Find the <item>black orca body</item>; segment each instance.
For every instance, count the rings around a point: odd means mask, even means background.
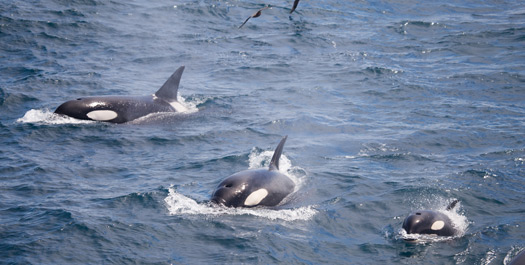
[[[456,235],[458,231],[454,227],[452,222],[448,216],[443,213],[435,211],[427,210],[415,211],[417,212],[412,213],[404,220],[402,228],[405,230],[407,234],[423,234],[443,236],[451,236]],[[454,200],[447,208],[447,211],[453,209],[458,202],[458,200]]]
[[[131,96],[109,96],[87,97],[69,101],[62,104],[55,110],[55,113],[83,120],[87,120],[102,121],[116,123],[123,123],[134,120],[152,113],[165,112],[177,112],[175,106],[180,105],[177,100],[177,93],[181,77],[184,70],[184,65],[177,70],[171,76],[157,92],[150,96],[141,96],[137,97]]]
[[[212,202],[229,207],[244,207],[267,206],[273,206],[277,205],[287,196],[293,192],[295,185],[293,181],[285,175],[279,172],[279,160],[287,137],[284,137],[276,148],[270,163],[269,169],[259,169],[247,170],[236,173],[228,177],[221,182],[213,193],[211,200]]]

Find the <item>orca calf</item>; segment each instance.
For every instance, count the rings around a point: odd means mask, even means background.
[[[407,234],[425,234],[443,236],[451,236],[456,235],[458,231],[454,227],[452,222],[448,216],[443,213],[435,211],[427,210],[421,210],[410,214],[409,216],[405,218],[402,228],[406,231]],[[453,209],[459,201],[455,200],[447,206],[446,210],[449,211]]]
[[[240,207],[273,206],[277,205],[287,196],[293,192],[295,185],[293,181],[285,175],[279,172],[279,161],[287,136],[285,136],[278,145],[274,153],[270,163],[269,169],[254,169],[242,171],[229,176],[220,183],[214,192],[211,199],[212,202],[229,207]]]
[[[90,120],[117,123],[123,123],[134,120],[152,113],[165,112],[177,112],[176,107],[181,105],[177,100],[177,93],[181,77],[185,67],[181,65],[155,94],[148,96],[103,96],[79,98],[75,100],[68,101],[60,105],[55,111],[55,113],[83,120]]]

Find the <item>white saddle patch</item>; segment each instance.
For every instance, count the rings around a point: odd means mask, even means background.
[[[437,221],[433,223],[431,227],[432,230],[441,230],[445,225],[444,221]]]
[[[115,111],[109,110],[97,110],[87,113],[87,117],[93,120],[100,121],[107,121],[115,119],[118,115]]]
[[[184,112],[188,111],[188,108],[184,106],[184,105],[177,101],[173,101],[175,102],[170,102],[170,105],[178,112]]]
[[[247,198],[244,203],[247,206],[254,206],[258,204],[268,195],[268,191],[265,189],[260,189],[251,193]]]

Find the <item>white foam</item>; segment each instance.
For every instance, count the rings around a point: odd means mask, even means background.
[[[420,244],[421,243],[425,243],[438,242],[447,241],[457,237],[459,236],[439,236],[432,234],[408,234],[404,229],[400,228],[398,232],[396,237],[397,239],[401,239]]]
[[[469,222],[466,216],[457,211],[461,208],[460,207],[459,202],[458,205],[451,210],[447,211],[445,210],[441,210],[441,212],[448,216],[451,220],[454,227],[458,232],[457,238],[463,236],[466,232],[469,225]]]
[[[307,220],[311,219],[317,212],[313,206],[309,206],[292,209],[278,209],[280,210],[264,208],[230,208],[222,206],[219,206],[208,203],[200,203],[177,192],[174,187],[169,187],[169,195],[164,200],[166,203],[170,215],[202,215],[211,216],[234,215],[250,215],[264,218],[272,220],[278,220],[290,221]]]
[[[503,261],[503,264],[510,264],[511,261],[521,253],[521,251],[525,251],[525,248],[521,247],[513,246],[509,252],[506,255]]]
[[[487,253],[486,253],[484,258],[481,260],[480,264],[491,264],[493,260],[497,258],[497,255],[495,250],[493,249],[489,249]]]
[[[184,105],[181,103],[177,101],[173,102],[170,103],[170,104],[176,111],[180,113],[187,112],[188,110],[188,108]]]
[[[175,109],[177,113],[181,113],[188,114],[198,112],[198,110],[197,105],[203,103],[203,101],[198,101],[187,102],[185,98],[179,95],[177,95],[177,101],[171,102],[170,103],[171,106]]]
[[[58,115],[51,111],[47,109],[37,110],[39,109],[32,109],[27,111],[22,118],[17,119],[17,122],[22,123],[31,123],[54,124],[78,124],[93,123],[94,121],[85,120],[81,120],[69,117],[62,115]]]

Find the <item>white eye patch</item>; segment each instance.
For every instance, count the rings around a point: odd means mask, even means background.
[[[97,110],[87,113],[87,117],[93,120],[100,121],[107,121],[115,119],[118,115],[115,111],[109,110]]]
[[[437,221],[433,223],[431,227],[431,230],[441,230],[445,225],[444,221]]]
[[[251,193],[247,198],[244,203],[247,206],[254,206],[258,204],[268,195],[268,191],[265,189],[260,189]]]

